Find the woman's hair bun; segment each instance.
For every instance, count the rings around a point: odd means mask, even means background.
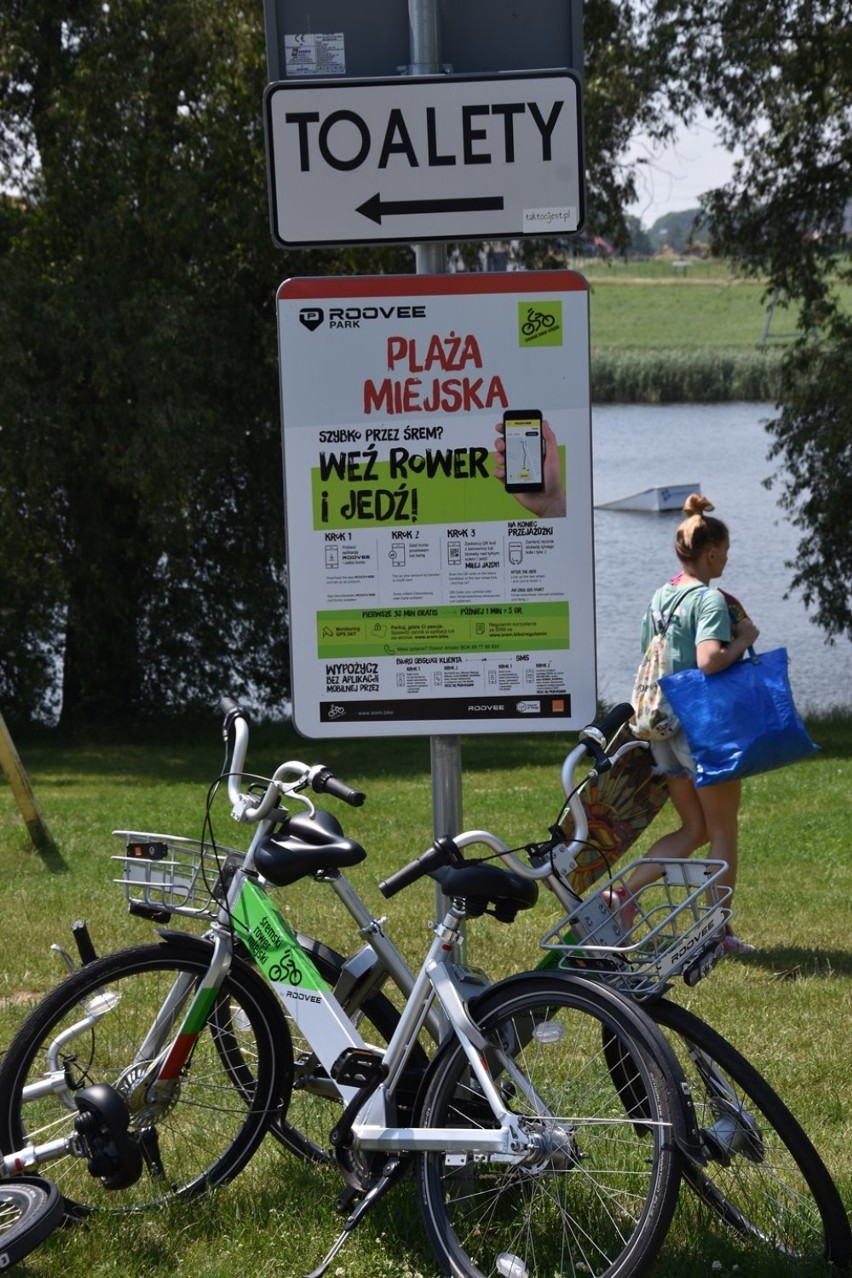
[[[699,493],[692,493],[686,499],[683,506],[683,513],[687,516],[700,516],[707,512],[713,511],[715,507],[713,503],[706,497]]]
[[[714,507],[711,501],[699,493],[694,493],[689,495],[684,503],[683,510],[685,517],[678,528],[675,540],[675,551],[683,564],[693,564],[709,546],[725,544],[730,540],[727,527],[721,520],[708,514]]]

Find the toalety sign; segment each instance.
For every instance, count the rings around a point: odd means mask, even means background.
[[[558,730],[588,723],[596,708],[589,374],[588,293],[584,278],[572,272],[393,277],[292,279],[279,288],[278,305],[294,715],[299,732],[312,737]]]
[[[582,224],[583,178],[579,82],[571,72],[561,71],[496,76],[395,78],[387,80],[316,81],[292,79],[267,86],[265,105],[272,234],[281,246],[403,241],[503,239],[519,235],[559,235],[577,231]]]

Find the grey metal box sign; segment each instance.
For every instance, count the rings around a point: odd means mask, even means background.
[[[408,0],[264,0],[269,81],[283,80],[292,75],[339,76],[362,78],[402,74],[411,62]],[[582,0],[437,0],[440,63],[457,75],[565,67],[582,74]],[[326,39],[334,35],[343,39],[332,42]]]

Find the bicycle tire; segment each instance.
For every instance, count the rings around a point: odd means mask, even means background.
[[[44,1241],[60,1223],[63,1215],[62,1201],[57,1185],[37,1177],[22,1177],[0,1181],[0,1271],[4,1271],[22,1260]]]
[[[337,1119],[341,1104],[339,1095],[294,1021],[288,1019],[293,1049],[293,1086],[288,1107],[274,1118],[269,1129],[271,1135],[296,1156],[315,1163],[328,1163],[335,1160],[328,1136]],[[399,1021],[399,1012],[385,995],[375,991],[362,1000],[356,992],[343,1000],[344,1011],[368,1044],[381,1047],[387,1044]],[[317,939],[298,934],[299,945],[310,957],[321,977],[334,990],[345,962],[344,957]],[[411,1081],[411,1103],[415,1085],[426,1069],[428,1058],[422,1048],[416,1046],[409,1061],[408,1076]]]
[[[704,1166],[686,1160],[683,1177],[700,1200],[746,1243],[773,1251],[792,1261],[827,1261],[841,1271],[852,1267],[852,1234],[843,1204],[831,1175],[800,1124],[762,1075],[720,1034],[687,1009],[664,998],[642,1006],[668,1035],[685,1071],[700,1130],[712,1156]]]
[[[424,1152],[416,1161],[418,1191],[425,1230],[442,1273],[458,1278],[494,1278],[498,1275],[573,1273],[622,1278],[644,1272],[663,1243],[677,1203],[685,1128],[678,1088],[658,1053],[658,1032],[638,1008],[612,991],[581,978],[558,976],[521,977],[494,987],[477,1002],[472,1013],[492,1044],[514,1044],[516,1061],[553,1118],[543,1119],[531,1105],[524,1124],[538,1135],[539,1149],[523,1164]],[[436,1127],[470,1125],[478,1129],[494,1124],[492,1114],[470,1079],[470,1066],[460,1044],[451,1040],[439,1050],[426,1081],[417,1125]],[[604,1044],[615,1037],[620,1045],[622,1087],[616,1084]],[[501,1084],[504,1104],[521,1113],[520,1089],[508,1080]],[[637,1095],[642,1097],[642,1123],[632,1113]]]
[[[131,1091],[147,1064],[134,1058],[169,988],[181,974],[192,988],[209,971],[211,945],[197,938],[173,936],[163,942],[137,946],[99,958],[68,977],[30,1013],[11,1042],[0,1068],[0,1145],[5,1153],[73,1134],[78,1111],[72,1096],[94,1084],[107,1084],[130,1102],[128,1137],[143,1154],[143,1175],[126,1187],[109,1189],[99,1173],[89,1172],[86,1159],[69,1151],[50,1163],[50,1174],[64,1197],[66,1214],[77,1218],[95,1210],[122,1212],[158,1205],[170,1199],[189,1197],[230,1180],[244,1167],[264,1137],[272,1113],[285,1107],[290,1095],[292,1055],[272,993],[257,974],[235,957],[219,997],[230,1007],[231,1025],[238,1037],[240,1061],[251,1060],[251,1082],[243,1087],[234,1086],[233,1040],[224,1041],[218,1032],[214,1004],[170,1095],[153,1111],[143,1109],[141,1096]],[[67,1088],[35,1098],[24,1098],[24,1088],[60,1070],[65,1073]],[[184,1010],[183,1003],[165,1030],[168,1038]],[[103,1013],[86,1021],[85,1008]],[[76,1031],[64,1041],[57,1037],[74,1026]],[[47,1060],[54,1043],[54,1063]]]

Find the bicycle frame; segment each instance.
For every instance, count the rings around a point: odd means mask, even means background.
[[[521,1160],[531,1139],[502,1101],[483,1051],[486,1041],[465,1008],[469,985],[451,970],[450,962],[463,915],[453,907],[438,926],[419,973],[408,981],[410,993],[393,1037],[383,1053],[370,1049],[266,892],[241,869],[234,873],[220,923],[209,929],[214,949],[207,975],[193,992],[191,978],[178,977],[131,1063],[151,1062],[131,1093],[151,1110],[168,1101],[228,975],[234,950],[230,927],[260,967],[287,1013],[294,1019],[347,1107],[358,1100],[360,1088],[336,1078],[348,1052],[372,1052],[383,1080],[364,1099],[361,1112],[351,1124],[352,1134],[363,1149],[414,1152],[442,1151],[497,1156],[501,1162]],[[428,1020],[430,1028],[448,1025],[461,1044],[473,1072],[499,1126],[473,1134],[470,1128],[451,1129],[396,1127],[391,1122],[394,1095],[421,1030]],[[55,1072],[23,1092],[26,1101],[52,1091],[58,1093],[68,1109],[75,1107],[64,1073],[58,1066],[59,1053],[73,1037],[86,1031],[113,1008],[107,996],[51,1046],[50,1059],[58,1063]],[[4,1156],[4,1168],[15,1173],[74,1151],[74,1137]],[[492,1059],[536,1102],[508,1053],[491,1048]],[[386,952],[392,963],[408,967],[388,940]],[[176,1014],[191,994],[176,1029]]]
[[[530,1141],[501,1101],[482,1053],[486,1041],[466,1012],[460,985],[447,963],[458,935],[462,916],[452,907],[436,932],[418,975],[414,978],[395,1033],[380,1058],[384,1079],[364,1107],[364,1119],[353,1122],[352,1131],[362,1148],[390,1150],[474,1149],[478,1152],[520,1155]],[[365,1042],[300,945],[291,929],[263,889],[238,870],[229,891],[226,912],[238,937],[243,941],[330,1076],[345,1106],[358,1096],[358,1088],[337,1081],[338,1065],[348,1051],[368,1049]],[[450,1130],[395,1128],[387,1123],[394,1093],[421,1028],[435,1002],[458,1039],[501,1128],[484,1132],[472,1143],[470,1129]],[[192,1024],[195,999],[185,1018],[185,1024]],[[508,1057],[500,1063],[508,1068]]]
[[[190,978],[178,978],[129,1066],[148,1065],[133,1087],[134,1104],[152,1110],[167,1103],[228,975],[233,955],[233,933],[252,955],[285,1011],[293,1018],[345,1106],[353,1104],[359,1088],[334,1078],[344,1054],[368,1049],[346,1010],[357,1011],[363,1001],[390,978],[407,1000],[395,1032],[382,1055],[376,1054],[384,1077],[350,1128],[363,1148],[390,1150],[470,1149],[470,1130],[436,1133],[434,1129],[395,1128],[388,1123],[394,1093],[421,1029],[439,1044],[449,1032],[457,1036],[501,1128],[483,1134],[480,1152],[520,1157],[528,1141],[504,1107],[481,1052],[484,1040],[467,1012],[465,1003],[488,986],[488,977],[457,963],[462,915],[451,907],[436,932],[419,973],[415,974],[385,930],[385,920],[374,917],[340,868],[315,876],[330,885],[368,943],[344,964],[334,990],[330,989],[298,942],[295,934],[254,874],[255,852],[282,815],[275,805],[289,774],[305,772],[303,764],[282,763],[260,804],[240,793],[238,783],[247,750],[248,727],[237,720],[232,770],[227,778],[234,819],[257,825],[242,864],[235,868],[217,920],[206,934],[213,944],[210,968],[184,1011],[180,1011],[192,989]],[[543,881],[569,909],[583,902],[566,881],[589,830],[585,810],[576,793],[569,798],[576,832],[572,843],[555,845],[546,864],[524,864],[498,836],[476,829],[456,836],[457,848],[483,844],[524,877]],[[52,1046],[50,1057],[57,1069],[23,1093],[26,1100],[54,1091],[69,1110],[76,1106],[58,1061],[62,1047],[112,1009],[107,995],[92,1000],[85,1016]],[[567,793],[575,768],[587,751],[581,743],[565,759],[561,777]],[[48,1154],[47,1147],[27,1150],[26,1166],[38,1165]],[[496,1060],[501,1072],[516,1073],[510,1056]],[[68,1151],[68,1142],[51,1146],[52,1157]],[[289,789],[312,813],[316,811],[310,799]],[[554,965],[552,954],[540,966]]]

